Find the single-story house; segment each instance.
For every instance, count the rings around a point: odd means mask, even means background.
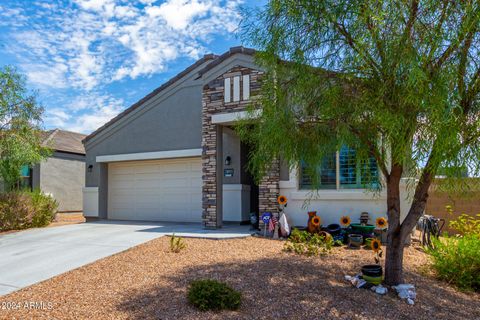
[[[277,196],[281,194],[288,197],[287,214],[294,225],[306,225],[308,210],[316,210],[324,223],[337,223],[342,215],[348,215],[355,221],[364,210],[370,213],[372,219],[386,214],[386,192],[375,195],[367,192],[362,186],[352,151],[340,150],[325,170],[325,187],[313,196],[309,179],[303,176],[301,168],[290,169],[279,162],[273,164],[270,173],[257,185],[246,168],[249,146],[241,142],[231,125],[246,115],[246,108],[260,91],[259,79],[264,71],[254,61],[254,50],[242,47],[235,47],[220,56],[208,54],[105,124],[84,139],[86,154],[86,185],[84,189],[84,216],[108,219],[189,222],[202,222],[205,228],[218,228],[225,222],[247,222],[251,212],[278,212]]]
[[[73,132],[56,129],[43,132],[43,140],[42,145],[52,149],[52,153],[47,159],[32,167],[24,166],[22,169],[20,185],[24,188],[32,190],[37,189],[54,197],[59,204],[58,212],[81,212],[83,203],[82,198],[83,196],[82,189],[85,184],[85,151],[82,141],[85,137],[85,135]]]

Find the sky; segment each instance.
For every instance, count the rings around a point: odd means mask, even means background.
[[[242,9],[261,5],[266,1],[244,0],[93,0],[57,0],[53,1],[19,0],[1,0],[0,5],[0,66],[11,65],[26,77],[27,87],[36,92],[38,100],[45,109],[43,125],[45,129],[59,128],[88,134],[103,124],[190,65],[207,53],[221,54],[233,46],[242,45],[237,32]]]

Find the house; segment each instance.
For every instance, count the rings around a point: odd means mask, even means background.
[[[49,194],[55,198],[59,204],[58,212],[82,212],[82,188],[85,183],[85,151],[81,140],[85,138],[85,135],[73,132],[56,129],[44,133],[42,145],[52,149],[52,154],[45,160],[31,168],[26,167],[22,168],[22,186],[31,189],[38,189],[47,194]]]
[[[202,222],[205,228],[218,228],[225,222],[247,222],[251,212],[278,212],[277,198],[279,194],[287,196],[289,200],[286,211],[294,225],[305,225],[307,221],[307,210],[317,210],[324,224],[337,223],[342,215],[350,215],[353,220],[357,219],[362,211],[370,212],[372,219],[386,214],[386,192],[375,195],[367,192],[361,184],[361,177],[355,175],[354,151],[347,149],[338,152],[325,172],[325,188],[316,193],[313,198],[308,179],[302,175],[301,168],[290,169],[279,162],[273,164],[267,176],[257,185],[246,169],[249,146],[241,142],[232,129],[232,124],[247,115],[246,108],[260,91],[259,79],[264,71],[254,63],[254,50],[236,46],[220,56],[208,54],[170,80],[127,109],[84,139],[86,154],[86,186],[84,190],[84,216],[108,219],[189,222]],[[306,207],[305,200],[312,198]]]

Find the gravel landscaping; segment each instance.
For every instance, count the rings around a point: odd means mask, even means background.
[[[428,276],[427,257],[413,246],[406,249],[406,279],[417,286],[417,301],[413,307],[399,300],[392,291],[386,296],[380,296],[366,290],[353,288],[344,279],[344,274],[355,274],[362,264],[373,263],[372,251],[335,248],[331,255],[319,257],[306,257],[282,252],[283,242],[255,238],[220,240],[186,239],[187,248],[179,253],[169,253],[169,238],[163,237],[30,287],[0,298],[0,307],[14,303],[21,303],[19,310],[0,310],[0,319],[22,318],[71,319],[480,319],[480,295],[462,293]],[[224,281],[243,294],[242,306],[238,311],[210,312],[202,313],[187,304],[186,289],[191,279],[210,278]],[[24,302],[37,302],[36,307],[24,308]]]

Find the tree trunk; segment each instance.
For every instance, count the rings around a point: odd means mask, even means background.
[[[385,283],[389,285],[395,285],[403,282],[403,254],[404,240],[402,237],[400,219],[400,182],[403,170],[402,165],[392,165],[391,172],[387,179],[387,204],[388,210],[387,212],[389,225],[388,227],[387,242],[385,266]]]
[[[385,261],[385,283],[389,285],[395,285],[399,284],[404,283],[403,274],[403,262],[404,246],[405,240],[402,238],[400,233],[392,233],[388,235],[388,244]]]
[[[405,243],[407,238],[425,209],[426,203],[428,196],[428,190],[433,180],[434,175],[432,171],[424,169],[417,185],[411,206],[407,215],[402,223],[400,223],[400,182],[402,174],[402,166],[398,165],[392,165],[392,169],[387,181],[387,200],[388,212],[387,212],[389,224],[388,231],[385,267],[385,283],[389,285],[397,285],[404,282],[403,275],[403,256]]]

